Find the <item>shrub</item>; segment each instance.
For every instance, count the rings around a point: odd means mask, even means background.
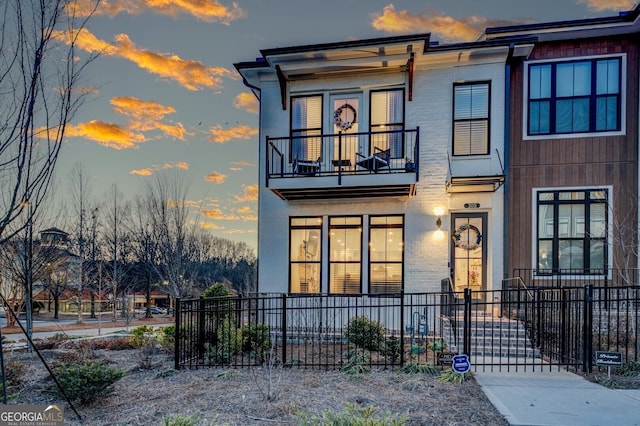
[[[364,316],[358,316],[351,319],[347,327],[346,336],[349,342],[353,344],[358,348],[365,349],[369,351],[381,351],[384,347],[384,341],[385,331],[383,326],[379,322],[370,320],[370,319]]]
[[[241,352],[242,344],[242,330],[235,327],[235,321],[231,318],[225,318],[221,323],[219,328],[216,331],[217,340],[214,344],[206,343],[205,348],[208,358],[214,362],[220,364],[229,364],[234,356]]]
[[[5,371],[6,375],[5,379],[8,391],[12,386],[17,386],[22,382],[27,368],[26,365],[20,362],[7,359],[5,362]],[[4,390],[2,381],[0,379],[0,392],[1,394]],[[15,395],[8,395],[11,399]]]
[[[341,369],[341,371],[347,374],[352,375],[359,375],[370,371],[371,367],[371,356],[369,351],[357,348],[359,349],[353,349],[348,351],[343,354],[343,358],[346,358],[346,361]]]
[[[164,426],[195,426],[201,423],[201,421],[199,418],[192,416],[175,415],[170,417],[165,415],[163,418]]]
[[[462,383],[464,379],[473,377],[473,373],[469,372],[462,374],[456,372],[453,370],[449,369],[441,372],[439,379],[441,381],[457,383]]]
[[[624,363],[620,371],[620,374],[624,376],[629,376],[631,377],[640,375],[640,360],[631,360]]]
[[[430,342],[429,343],[429,349],[433,350],[434,351],[442,351],[446,349],[446,344],[443,340],[437,339],[439,340],[434,340]]]
[[[404,414],[400,415],[387,412],[378,413],[379,409],[373,406],[365,407],[358,407],[354,404],[350,403],[345,403],[346,409],[340,412],[326,411],[319,417],[302,412],[297,413],[297,424],[304,426],[337,425],[396,426],[401,426],[406,424],[408,420],[408,415]]]
[[[163,327],[159,328],[160,334],[160,344],[165,347],[169,348],[173,348],[175,341],[175,336],[176,332],[175,325],[171,325]]]
[[[223,297],[231,295],[228,289],[225,285],[220,283],[216,283],[203,291],[202,296],[205,297]]]
[[[422,364],[410,363],[405,365],[401,368],[401,372],[408,374],[416,374],[437,375],[439,372],[439,368],[432,364]]]
[[[151,343],[155,343],[156,339],[153,328],[152,326],[142,325],[133,329],[132,332],[131,343],[136,347],[140,348]]]
[[[134,346],[130,337],[118,337],[120,338],[106,340],[104,341],[105,345],[105,349],[117,351],[118,350],[123,350],[134,349]]]
[[[253,352],[258,358],[263,359],[270,350],[271,346],[270,331],[268,324],[256,324],[243,327],[241,331],[242,339],[242,352]]]
[[[89,402],[100,396],[107,394],[111,389],[112,385],[124,376],[124,370],[111,367],[104,361],[88,360],[82,360],[65,364],[58,362],[54,363],[53,367],[53,371],[65,394],[72,400],[79,400],[84,403]],[[62,397],[62,393],[57,387],[52,390],[57,396]]]
[[[383,354],[388,363],[393,364],[399,364],[403,356],[403,352],[400,340],[397,336],[389,336],[385,341],[384,347]]]

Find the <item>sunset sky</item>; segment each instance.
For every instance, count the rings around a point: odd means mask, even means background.
[[[90,175],[93,196],[100,199],[115,183],[128,199],[140,192],[143,180],[151,176],[176,170],[187,175],[190,183],[189,199],[202,208],[198,223],[216,235],[256,246],[258,115],[256,98],[244,87],[232,63],[255,60],[261,49],[418,33],[431,32],[433,41],[449,42],[474,40],[488,26],[609,16],[634,7],[634,0],[440,0],[418,1],[342,0],[238,0],[234,2],[211,0],[104,0],[81,37],[81,54],[100,51],[101,55],[89,68],[82,86],[92,94],[66,131],[68,135],[58,166],[59,187],[64,187],[74,164],[81,162]]]

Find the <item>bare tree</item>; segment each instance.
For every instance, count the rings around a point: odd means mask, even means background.
[[[189,204],[186,198],[188,185],[183,174],[171,175],[159,175],[155,177],[145,185],[145,193],[142,199],[149,216],[149,222],[152,239],[157,245],[158,261],[156,265],[158,276],[168,283],[169,291],[173,297],[184,297],[190,295],[194,282],[194,277],[189,275],[187,256],[189,239],[195,226],[189,224]]]
[[[107,273],[110,281],[112,294],[111,298],[113,305],[113,319],[115,322],[117,316],[116,305],[119,291],[121,286],[124,282],[124,278],[127,272],[126,264],[130,259],[131,246],[130,241],[132,239],[127,236],[129,229],[124,225],[131,220],[131,204],[124,200],[122,192],[118,189],[117,185],[113,185],[110,189],[105,198],[105,204],[104,208],[105,216],[104,238],[106,250],[106,256],[110,261],[110,267],[108,271],[102,271]],[[127,315],[126,307],[123,299],[122,313]],[[125,291],[120,291],[123,296]]]
[[[20,217],[26,213],[31,217],[36,214],[48,190],[65,133],[66,127],[89,91],[79,89],[83,70],[97,55],[80,56],[76,47],[77,38],[100,1],[91,1],[90,11],[84,8],[81,18],[75,14],[79,11],[75,0],[7,0],[0,3],[0,88],[2,99],[0,103],[0,242],[8,240],[28,226],[29,221],[23,221],[21,226],[9,228],[10,224],[20,221]]]
[[[77,223],[74,226],[75,241],[77,246],[79,261],[78,284],[77,288],[78,306],[78,323],[83,323],[82,312],[83,295],[86,280],[84,264],[87,259],[89,252],[87,245],[88,234],[90,236],[89,225],[87,215],[96,207],[90,199],[90,183],[85,168],[78,162],[72,170],[70,175],[71,181],[70,190],[72,214]]]

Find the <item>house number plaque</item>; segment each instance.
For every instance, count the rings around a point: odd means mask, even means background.
[[[466,203],[465,202],[464,207],[470,209],[475,209],[480,208],[480,203]]]

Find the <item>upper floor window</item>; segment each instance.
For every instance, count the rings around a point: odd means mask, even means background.
[[[322,95],[291,97],[291,138],[290,156],[289,161],[292,162],[296,159],[300,161],[316,161],[321,157],[322,149]]]
[[[528,78],[528,135],[587,133],[621,130],[621,58],[605,58],[529,65]]]
[[[390,158],[404,158],[404,152],[403,134],[404,126],[404,92],[401,88],[394,90],[390,90],[372,91],[370,95],[370,109],[371,119],[370,117],[371,143],[370,152],[374,153],[374,147],[384,151],[390,149]]]
[[[591,189],[593,190],[541,191],[537,193],[537,265],[539,270],[573,274],[590,273],[597,271],[602,271],[607,268],[607,230],[608,216],[607,211],[608,191],[603,189]]]
[[[454,84],[453,138],[453,156],[484,155],[489,154],[489,118],[490,82],[477,82],[475,83],[458,83]]]

